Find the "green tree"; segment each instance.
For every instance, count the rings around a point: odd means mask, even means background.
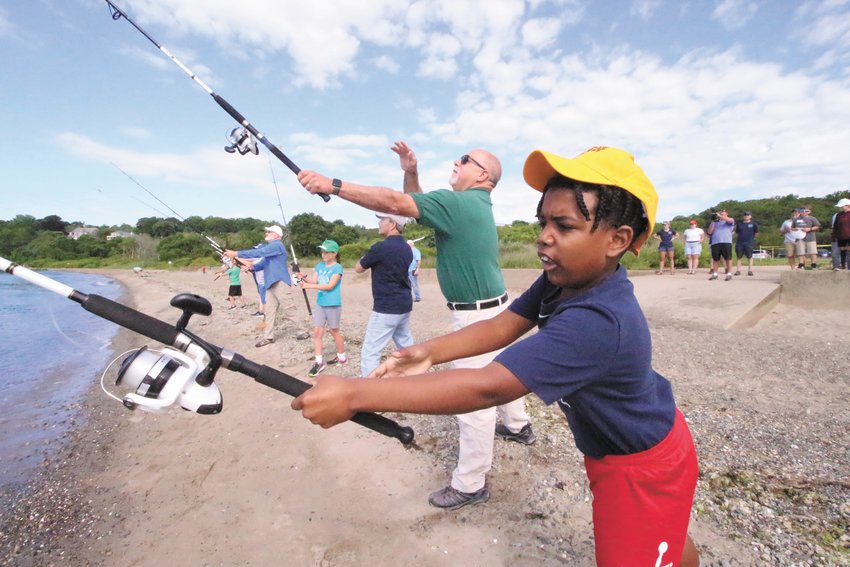
[[[292,236],[292,244],[296,251],[298,256],[308,255],[312,256],[316,256],[316,247],[322,243],[325,239],[329,238],[334,228],[333,224],[325,220],[320,216],[313,213],[303,213],[294,216],[289,223],[289,229]]]
[[[199,258],[209,256],[212,250],[208,243],[202,236],[192,233],[179,233],[163,238],[157,246],[157,252],[161,260],[165,261],[174,260],[182,258]]]
[[[51,231],[66,233],[68,223],[62,220],[60,216],[56,215],[50,215],[36,221],[36,230]]]
[[[156,221],[151,228],[151,235],[157,237],[166,237],[174,235],[182,231],[182,226],[180,221],[170,216],[169,218]]]

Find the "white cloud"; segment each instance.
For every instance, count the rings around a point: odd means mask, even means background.
[[[14,36],[14,29],[12,24],[9,20],[5,10],[3,7],[0,7],[0,38],[10,38]]]
[[[372,63],[373,61],[374,66],[379,69],[391,74],[397,74],[399,70],[399,64],[394,60],[388,56],[384,55],[377,57],[373,58]]]
[[[630,9],[630,13],[637,16],[644,21],[648,21],[656,10],[661,6],[661,0],[635,0]]]
[[[731,30],[738,29],[742,27],[755,15],[759,8],[755,2],[747,0],[722,0],[715,8],[712,14],[712,18],[717,20],[724,27]]]
[[[546,48],[553,44],[557,38],[562,26],[561,21],[555,18],[535,18],[526,21],[521,28],[522,44],[527,47],[538,50]]]

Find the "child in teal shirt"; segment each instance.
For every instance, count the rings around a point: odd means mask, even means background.
[[[332,240],[325,240],[319,247],[323,260],[315,266],[314,273],[307,277],[300,273],[301,285],[304,289],[314,289],[318,290],[316,306],[313,311],[314,329],[314,343],[315,363],[308,373],[309,377],[314,377],[325,369],[328,364],[346,364],[348,360],[345,353],[344,340],[340,332],[341,304],[341,284],[343,272],[343,268],[338,262],[339,244]],[[322,348],[325,325],[329,328],[337,349],[337,356],[326,363],[323,359]]]

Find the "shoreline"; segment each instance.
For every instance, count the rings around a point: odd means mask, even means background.
[[[427,492],[445,486],[454,463],[457,436],[451,417],[389,415],[415,429],[419,451],[350,424],[322,431],[289,409],[290,397],[223,370],[217,379],[224,396],[224,410],[220,416],[203,416],[175,410],[160,415],[130,412],[98,391],[87,397],[85,426],[71,433],[67,448],[46,468],[14,514],[17,530],[3,527],[3,547],[9,565],[158,565],[175,555],[187,564],[279,564],[283,556],[293,565],[397,565],[400,558],[417,565],[455,565],[468,560],[478,565],[592,565],[589,492],[578,452],[560,413],[529,396],[528,403],[540,441],[530,448],[496,441],[493,472],[487,477],[494,497],[487,504],[444,513],[426,505]],[[691,532],[707,563],[723,559],[730,565],[841,564],[790,533],[757,535],[764,524],[784,526],[788,516],[805,514],[784,500],[767,500],[771,485],[805,484],[832,511],[850,492],[839,480],[849,458],[845,433],[850,421],[840,409],[848,368],[842,357],[828,358],[833,350],[847,353],[847,340],[826,346],[810,341],[794,341],[780,334],[788,317],[797,322],[805,311],[784,307],[748,332],[695,328],[652,307],[647,314],[653,334],[655,367],[673,382],[677,397],[694,430],[702,468]],[[153,272],[148,279],[108,270],[91,270],[114,277],[126,290],[120,301],[165,321],[175,321],[179,313],[167,303],[174,294],[188,290],[205,296],[215,304],[210,318],[194,317],[189,327],[206,339],[302,378],[311,364],[312,341],[297,341],[282,329],[273,350],[253,348],[255,321],[239,310],[226,311],[226,286],[199,272]],[[352,377],[359,369],[359,343],[371,305],[369,277],[345,273],[343,328],[352,362],[343,371]],[[448,321],[435,281],[424,281],[422,302],[413,309],[417,341],[445,332]],[[767,347],[800,354],[800,360],[780,369],[772,358],[752,357],[729,366],[711,364],[719,354]],[[147,342],[144,338],[121,328],[113,346],[115,354]],[[829,374],[846,378],[817,380],[803,373],[813,355],[828,366]]]

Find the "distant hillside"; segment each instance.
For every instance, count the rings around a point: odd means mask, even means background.
[[[764,246],[781,246],[783,237],[777,231],[783,221],[789,218],[791,209],[805,206],[811,209],[812,215],[819,220],[824,227],[818,234],[818,244],[828,244],[830,240],[829,226],[833,215],[839,210],[834,205],[840,198],[850,198],[850,189],[819,197],[805,197],[792,194],[767,198],[742,201],[730,200],[722,201],[715,206],[690,216],[678,216],[671,219],[672,228],[680,232],[687,228],[690,219],[694,218],[700,221],[700,226],[704,228],[710,221],[711,214],[725,208],[733,218],[740,219],[744,211],[750,211],[760,227],[758,242]],[[658,224],[656,231],[662,227]]]

